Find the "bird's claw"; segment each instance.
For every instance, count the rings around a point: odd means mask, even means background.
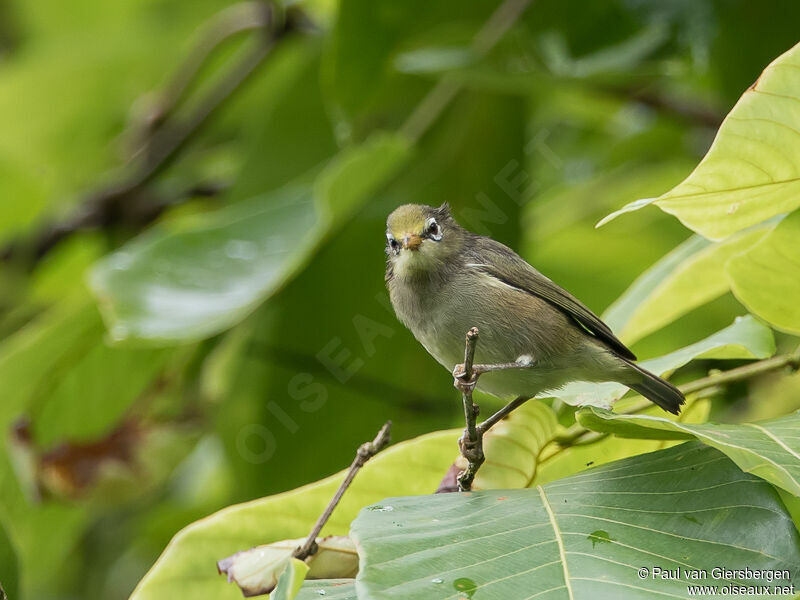
[[[474,390],[477,381],[478,373],[473,371],[469,380],[466,379],[465,372],[465,367],[463,363],[461,364],[457,364],[454,368],[452,374],[454,378],[454,387],[461,391],[470,391]]]

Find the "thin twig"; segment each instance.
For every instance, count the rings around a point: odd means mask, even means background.
[[[294,557],[303,560],[310,555],[314,554],[317,550],[316,539],[343,495],[350,485],[358,472],[364,465],[371,458],[386,446],[390,440],[391,421],[387,421],[382,427],[372,442],[366,442],[360,446],[347,474],[324,511],[317,521],[304,544],[294,552]]]
[[[197,41],[187,57],[177,69],[163,89],[156,97],[156,102],[147,118],[147,127],[150,132],[159,127],[172,112],[177,108],[196,81],[212,54],[226,42],[242,33],[255,29],[266,28],[270,23],[271,14],[263,2],[250,0],[232,5],[220,11],[209,19],[201,29]]]
[[[29,268],[51,251],[59,242],[77,232],[121,222],[128,216],[137,214],[134,202],[148,205],[144,187],[172,163],[186,145],[249,78],[263,62],[277,42],[293,32],[306,30],[307,18],[295,9],[290,10],[279,23],[275,23],[275,7],[265,2],[261,6],[264,13],[253,25],[253,29],[262,30],[252,49],[235,64],[197,104],[193,112],[181,123],[170,125],[167,118],[173,119],[171,107],[159,118],[157,126],[152,127],[145,151],[140,153],[124,167],[123,174],[109,185],[95,192],[89,193],[76,211],[61,222],[46,224],[28,239],[13,241],[0,251],[0,260],[19,260]],[[155,219],[166,204],[162,202],[144,218],[132,221],[132,226],[141,227]],[[188,82],[173,84],[179,88],[169,93],[179,94],[170,101],[178,101],[185,91],[181,87]],[[189,66],[186,72],[190,74],[200,67]],[[208,58],[210,52],[202,55]]]
[[[481,435],[485,434],[488,430],[515,410],[532,398],[521,396],[515,399],[479,424],[478,430]]]
[[[401,133],[413,141],[419,140],[454,98],[464,85],[445,76],[436,83],[432,89],[417,106],[401,127]],[[492,14],[473,38],[471,46],[476,56],[482,56],[489,52],[520,17],[532,0],[505,0]]]

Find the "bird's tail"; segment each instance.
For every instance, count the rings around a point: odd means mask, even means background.
[[[680,413],[681,407],[685,402],[685,398],[681,391],[672,384],[656,375],[631,362],[626,361],[631,368],[631,381],[624,383],[630,388],[648,399],[666,411],[676,415]]]

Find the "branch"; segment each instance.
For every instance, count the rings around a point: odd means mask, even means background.
[[[88,194],[77,210],[63,221],[47,224],[31,235],[28,239],[15,241],[0,250],[0,260],[9,261],[19,259],[30,269],[62,240],[79,231],[124,223],[139,229],[155,220],[165,209],[177,201],[151,200],[154,194],[145,192],[145,187],[173,162],[186,145],[249,78],[262,63],[276,44],[290,33],[307,29],[307,18],[297,10],[288,11],[281,20],[276,17],[276,9],[270,3],[247,3],[246,8],[226,9],[224,18],[218,16],[211,20],[221,21],[223,26],[203,42],[207,47],[194,53],[167,89],[163,106],[151,116],[148,137],[123,169],[128,172],[106,187]],[[208,60],[214,48],[231,36],[249,28],[263,31],[252,49],[235,64],[197,104],[195,109],[184,122],[170,126],[175,105],[180,101],[204,62]],[[249,25],[245,23],[246,18],[253,19]]]
[[[380,430],[373,441],[362,444],[357,451],[356,456],[349,469],[347,474],[323,513],[317,521],[304,544],[294,552],[294,557],[303,560],[317,551],[316,539],[343,495],[350,485],[358,472],[365,463],[387,445],[390,440],[391,421],[387,421]]]
[[[725,117],[711,108],[691,101],[660,94],[650,91],[630,88],[607,87],[602,89],[618,97],[629,99],[666,114],[695,125],[699,125],[713,129],[718,129]]]

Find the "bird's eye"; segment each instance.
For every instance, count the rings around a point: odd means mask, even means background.
[[[441,229],[439,225],[434,218],[429,218],[426,222],[425,232],[427,236],[435,241],[438,241],[442,239]]]
[[[400,246],[396,239],[390,235],[387,235],[387,242],[389,247],[392,251],[396,252],[399,250],[399,246]]]

